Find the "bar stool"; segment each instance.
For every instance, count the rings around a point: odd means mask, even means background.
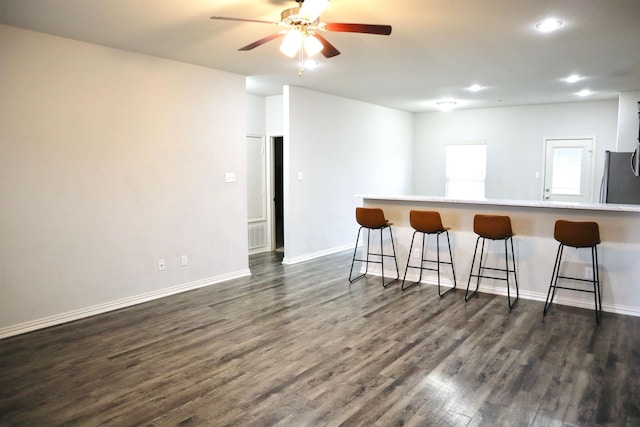
[[[557,220],[555,224],[554,233],[554,237],[559,243],[556,259],[547,297],[545,303],[543,317],[547,312],[551,305],[557,289],[564,289],[592,293],[594,294],[596,323],[599,324],[599,311],[601,314],[602,309],[597,250],[597,246],[600,242],[599,229],[598,223],[594,222],[575,222],[564,220]],[[565,246],[576,248],[591,248],[591,253],[592,279],[588,279],[564,276],[560,274],[560,269],[563,252]],[[581,282],[593,283],[593,290],[558,286],[558,279],[566,279]]]
[[[381,264],[382,280],[382,284],[385,288],[394,282],[398,281],[399,275],[391,226],[392,224],[385,219],[382,209],[378,208],[366,208],[356,207],[356,219],[360,226],[356,241],[349,278],[349,282],[351,283],[365,276],[368,271],[369,263],[377,263]],[[396,270],[396,278],[385,284],[384,258],[393,258]],[[356,258],[357,251],[360,235],[364,228],[367,232],[367,251],[365,260]],[[380,230],[380,253],[371,252],[370,235],[372,230]],[[383,230],[388,228],[392,249],[392,254],[385,254],[383,243]],[[356,277],[352,277],[354,264],[357,261],[365,263],[365,269],[364,273]],[[377,260],[370,260],[370,256],[376,256]]]
[[[406,267],[401,288],[403,291],[417,285],[421,282],[423,270],[437,271],[438,289],[439,296],[442,297],[456,288],[456,282],[449,236],[448,228],[443,227],[439,212],[431,211],[424,211],[410,210],[410,223],[414,230],[412,238]],[[441,294],[440,281],[440,264],[450,264],[453,277],[453,287]],[[415,237],[417,233],[422,233],[421,257],[421,262],[419,266],[410,265],[412,251]],[[437,257],[435,260],[425,258],[425,244],[426,236],[436,234],[436,249]],[[446,234],[450,258],[450,261],[440,261],[440,251],[439,238],[442,233]],[[406,276],[409,268],[420,269],[418,281],[405,287]],[[424,262],[435,263],[436,267],[425,267]]]
[[[474,216],[474,231],[478,236],[476,242],[467,289],[465,293],[465,303],[477,293],[481,277],[497,280],[503,280],[507,282],[507,291],[509,310],[511,311],[517,302],[519,295],[515,259],[513,247],[513,235],[510,218],[509,216],[493,215],[483,215],[479,214]],[[504,241],[505,253],[505,269],[499,268],[487,267],[483,264],[484,248],[486,239],[494,241],[500,240]],[[511,302],[509,274],[513,273],[515,283],[516,295],[515,299]],[[478,273],[474,275],[473,270],[477,254],[478,244],[482,238],[482,243],[480,255]],[[491,276],[484,274],[484,270],[499,271],[506,273],[504,277]],[[470,282],[472,277],[476,277],[476,288],[470,295],[469,290]],[[509,267],[508,250],[507,242],[509,241],[511,250],[512,269]]]

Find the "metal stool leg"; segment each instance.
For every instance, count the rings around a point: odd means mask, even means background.
[[[476,288],[470,295],[469,293],[470,281],[473,276],[473,270],[477,254],[478,244],[481,238],[480,235],[476,240],[473,258],[472,259],[472,263],[466,291],[464,300],[466,302],[473,296],[477,293],[479,285],[479,276],[476,284]],[[482,248],[484,248],[484,240],[483,238]],[[480,260],[480,267],[481,269],[481,259]],[[482,250],[481,253],[480,259],[482,256]],[[480,268],[478,272],[480,273]]]
[[[543,316],[546,315],[551,305],[556,292],[557,287],[557,283],[561,261],[563,250],[564,245],[559,244],[555,262],[553,271],[548,292],[547,297],[545,301],[545,306],[543,312]]]
[[[407,274],[408,268],[417,268],[410,265],[411,255],[413,248],[416,233],[419,231],[414,231],[412,238],[406,266],[401,288],[402,291],[409,289],[415,286],[420,283],[422,276],[422,268],[420,268],[419,278],[417,282],[414,282],[409,285],[405,287],[406,276]],[[422,232],[422,243],[421,254],[420,258],[423,260],[425,236]]]
[[[507,285],[507,289],[509,310],[511,311],[516,304],[519,297],[519,293],[516,268],[514,251],[512,238],[511,237],[507,239],[510,240],[511,246],[511,250],[512,260],[514,279],[516,291],[516,296],[512,303],[510,295],[509,271],[508,256],[507,242],[505,239],[505,254]]]
[[[388,226],[383,228],[388,228],[390,236],[391,243],[393,254],[391,255],[384,255],[384,252],[382,244],[383,242],[382,235],[383,229],[380,229],[381,240],[381,254],[382,276],[382,281],[385,288],[391,284],[399,280],[399,271],[397,263],[397,259],[395,250],[395,246],[393,240],[392,227]],[[384,266],[383,261],[385,256],[393,256],[396,272],[396,278],[385,284],[384,281]]]
[[[402,289],[403,290],[409,289],[419,284],[422,280],[423,270],[437,271],[437,283],[439,296],[442,297],[448,293],[455,290],[456,286],[455,270],[453,264],[452,254],[450,242],[448,234],[446,230],[435,233],[427,233],[415,230],[413,234],[412,238],[403,280]],[[450,264],[452,269],[453,281],[453,287],[445,292],[441,292],[441,277],[440,264],[443,263]],[[436,260],[426,258],[425,254],[426,238],[427,234],[436,234]],[[422,233],[422,239],[420,253],[420,265],[418,266],[410,265],[412,251],[413,251],[416,233]],[[441,261],[440,252],[440,247],[439,238],[443,231],[447,233],[447,240],[450,257],[450,261]],[[407,272],[409,268],[419,269],[419,277],[417,281],[405,286]],[[425,262],[430,263],[436,263],[436,268],[428,267],[423,266]]]
[[[438,291],[440,298],[451,292],[455,291],[456,287],[456,280],[455,273],[452,256],[451,246],[449,236],[447,229],[443,232],[446,233],[449,254],[450,256],[450,263],[452,271],[453,281],[453,287],[441,294],[440,283],[440,264],[439,241],[440,233],[437,234],[437,246],[438,254],[437,258],[438,272]]]
[[[586,292],[590,292],[594,294],[594,299],[596,323],[600,324],[600,316],[602,312],[602,299],[599,276],[599,270],[597,254],[597,246],[590,247],[592,261],[593,277],[591,280],[560,275],[560,270],[564,248],[564,244],[560,242],[555,263],[543,312],[543,316],[547,316],[546,315],[553,302],[557,289],[563,289]],[[576,288],[557,285],[560,278],[583,282],[590,282],[593,287],[593,291],[589,291],[581,288]]]
[[[365,275],[366,273],[360,275],[354,278],[352,278],[353,269],[356,259],[357,251],[360,235],[363,227],[360,227],[358,231],[357,238],[354,250],[354,252],[352,260],[351,268],[349,276],[349,283],[352,283]]]
[[[601,311],[602,311],[601,296],[598,267],[597,251],[597,247],[593,245],[592,250],[592,258],[593,280],[594,291],[595,305],[595,309],[596,323],[599,324]]]

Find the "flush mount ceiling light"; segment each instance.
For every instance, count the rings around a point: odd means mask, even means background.
[[[455,107],[457,102],[453,101],[441,101],[436,103],[437,107],[443,112],[448,112],[452,111]]]
[[[548,18],[544,20],[539,22],[534,26],[537,30],[543,33],[549,33],[557,30],[564,25],[564,22],[556,18]]]

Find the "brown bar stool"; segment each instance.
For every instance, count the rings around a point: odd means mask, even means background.
[[[391,227],[392,223],[389,223],[385,218],[382,209],[378,208],[366,208],[356,207],[356,219],[360,226],[357,237],[349,278],[349,282],[351,283],[365,276],[368,271],[369,263],[377,263],[381,264],[382,280],[383,287],[386,287],[399,279],[399,275],[393,238]],[[385,284],[384,269],[384,258],[393,258],[396,270],[396,278]],[[357,251],[360,235],[364,228],[367,232],[367,241],[366,258],[362,259],[356,258]],[[371,252],[370,237],[371,230],[380,230],[380,253]],[[383,244],[383,230],[388,228],[390,237],[393,254],[385,254]],[[352,277],[354,265],[356,261],[365,262],[365,269],[364,273],[356,277]],[[376,257],[376,260],[370,260],[370,256]]]
[[[421,282],[423,270],[437,271],[438,288],[438,292],[441,297],[456,289],[456,282],[449,236],[448,228],[443,227],[439,213],[434,211],[424,211],[410,210],[410,224],[415,230],[412,237],[409,254],[401,288],[403,291],[416,285]],[[440,263],[449,264],[451,267],[453,278],[453,287],[441,294],[440,285]],[[414,240],[417,233],[422,233],[421,258],[421,262],[419,266],[410,265],[411,255],[413,248]],[[425,244],[426,236],[436,234],[436,245],[437,259],[425,259]],[[442,233],[446,234],[450,258],[450,261],[440,261],[440,251],[439,238]],[[418,281],[405,287],[406,276],[409,268],[419,269],[420,273]],[[435,263],[437,267],[425,267],[424,262]]]
[[[543,313],[543,317],[547,312],[551,305],[557,289],[564,289],[592,293],[594,294],[596,323],[599,324],[599,315],[602,311],[601,295],[598,264],[597,250],[597,246],[600,242],[599,227],[597,222],[575,222],[564,220],[557,220],[555,224],[554,233],[554,237],[559,243],[555,264]],[[582,248],[591,248],[591,259],[593,274],[592,279],[585,279],[560,275],[560,269],[563,252],[565,246],[569,246],[577,249]],[[593,284],[593,290],[558,286],[558,279],[564,279]]]
[[[483,215],[479,214],[474,216],[474,231],[478,236],[476,242],[467,289],[465,293],[465,303],[477,293],[481,277],[497,280],[505,280],[507,283],[507,289],[508,303],[510,312],[515,305],[519,297],[519,293],[514,252],[513,247],[513,235],[510,218],[509,216],[493,215]],[[484,248],[486,239],[495,241],[500,240],[504,241],[505,253],[505,269],[500,268],[486,267],[483,263]],[[516,295],[515,300],[511,301],[509,275],[512,272],[515,282]],[[482,238],[482,243],[480,255],[478,273],[474,275],[473,270],[477,254],[478,244]],[[504,277],[489,276],[484,273],[485,270],[496,271],[500,271],[505,273]],[[470,282],[472,277],[476,277],[476,288],[470,295],[469,290]],[[510,243],[511,252],[512,268],[509,267],[508,250],[507,242]]]

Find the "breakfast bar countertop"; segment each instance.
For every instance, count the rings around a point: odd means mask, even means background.
[[[478,205],[485,205],[511,207],[521,207],[540,208],[563,209],[594,211],[633,212],[640,212],[640,205],[611,204],[550,201],[526,200],[492,199],[458,199],[445,197],[431,196],[407,195],[355,195],[359,198],[371,200],[408,202],[431,202],[457,204]]]

